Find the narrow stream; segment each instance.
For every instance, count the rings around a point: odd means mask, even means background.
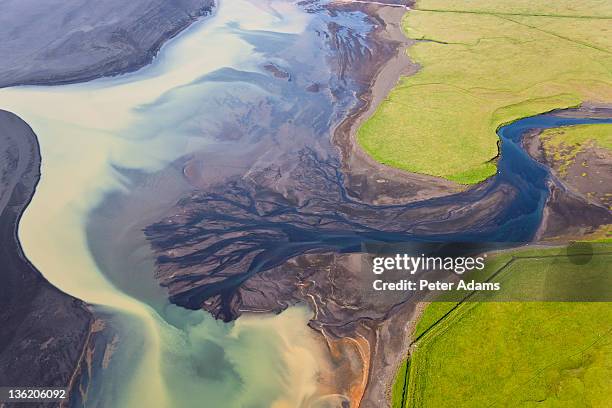
[[[548,171],[525,154],[518,140],[529,129],[612,121],[564,118],[548,114],[522,120],[501,128],[502,149],[498,175],[481,188],[447,197],[406,205],[376,206],[356,201],[345,190],[336,150],[330,141],[330,131],[356,102],[357,83],[329,67],[338,57],[353,62],[369,52],[364,39],[374,23],[357,11],[327,13],[313,3],[303,9],[287,1],[223,0],[212,17],[200,21],[163,47],[153,64],[135,73],[75,85],[1,88],[0,108],[16,113],[33,128],[41,144],[42,176],[33,200],[21,220],[19,236],[26,255],[54,286],[88,303],[118,334],[103,369],[90,375],[91,392],[83,402],[86,406],[155,407],[337,407],[343,396],[321,396],[316,389],[323,350],[306,324],[311,316],[306,308],[294,307],[277,316],[245,316],[228,325],[197,309],[203,299],[238,285],[251,274],[281,264],[289,258],[310,250],[357,251],[365,240],[393,241],[418,240],[521,242],[530,240],[538,227],[547,195]],[[176,245],[187,238],[176,223],[161,220],[179,199],[197,187],[202,193],[199,223],[211,225],[232,217],[233,230],[211,228],[198,232],[198,240],[207,234],[219,241],[208,253],[182,255],[166,262],[188,265],[209,260],[237,243],[226,233],[250,232],[238,254],[222,265],[229,270],[247,256],[253,256],[248,268],[210,285],[198,286],[172,299],[173,305],[154,279],[154,256],[142,230],[159,247]],[[515,192],[501,211],[458,233],[445,232],[444,224],[456,216],[429,222],[437,227],[422,229],[417,214],[454,204],[477,202],[507,186]],[[263,199],[239,181],[276,171],[288,176],[286,193],[304,194],[300,201]],[[274,209],[263,213],[256,208],[257,201],[274,202]]]
[[[275,196],[259,184],[234,182],[215,190],[198,194],[189,205],[179,208],[189,214],[184,221],[176,222],[169,218],[148,227],[145,231],[158,249],[171,254],[174,248],[189,247],[200,241],[208,245],[174,255],[164,255],[157,258],[162,267],[169,265],[175,270],[197,267],[199,274],[178,274],[165,281],[166,285],[179,285],[184,288],[170,298],[174,303],[190,309],[199,309],[205,300],[220,295],[223,300],[217,315],[227,319],[234,318],[232,306],[237,288],[252,275],[281,265],[289,259],[307,252],[360,252],[366,243],[444,242],[449,243],[473,243],[489,249],[518,245],[531,241],[542,221],[543,209],[549,194],[550,171],[527,154],[521,146],[521,138],[527,131],[582,124],[612,123],[612,119],[571,118],[550,113],[522,119],[502,127],[497,131],[502,143],[497,175],[477,188],[460,193],[404,205],[373,205],[353,199],[346,190],[339,162],[333,157],[324,159],[309,148],[301,149],[294,160],[300,170],[295,183],[305,193],[298,204]],[[488,198],[501,194],[500,202],[486,205]],[[483,207],[471,206],[483,202]]]
[[[199,407],[204,400],[209,407],[324,406],[329,401],[316,394],[317,352],[319,346],[306,324],[310,315],[305,308],[295,308],[280,316],[246,318],[232,325],[220,323],[202,311],[193,312],[169,305],[161,290],[142,300],[128,295],[133,288],[154,286],[153,271],[149,269],[146,281],[114,280],[113,271],[101,271],[87,234],[91,214],[109,197],[139,189],[130,176],[156,174],[181,157],[200,150],[224,154],[246,157],[253,152],[245,142],[240,152],[214,134],[223,130],[222,118],[246,115],[253,104],[264,100],[284,111],[283,97],[267,92],[258,81],[271,81],[261,66],[266,63],[287,63],[270,52],[282,53],[305,70],[311,70],[309,82],[329,80],[325,75],[325,55],[307,37],[316,36],[312,24],[325,24],[292,3],[282,1],[258,2],[231,0],[221,2],[214,16],[200,21],[163,47],[154,63],[136,73],[79,84],[50,87],[19,87],[0,90],[0,108],[16,113],[31,126],[39,138],[42,158],[41,179],[35,194],[20,223],[19,236],[26,255],[54,286],[91,304],[119,336],[105,355],[111,359],[101,363],[105,367],[88,378],[92,391],[84,402],[85,406],[158,407]],[[172,199],[172,195],[187,188],[176,178],[158,188],[159,203],[141,207],[141,216]],[[330,101],[321,104],[315,114],[331,116]],[[254,145],[262,139],[254,128],[249,135]],[[320,135],[330,118],[321,117]],[[323,99],[323,95],[308,93],[314,99]],[[130,276],[131,269],[121,271]]]

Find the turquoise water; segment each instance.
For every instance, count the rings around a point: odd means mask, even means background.
[[[291,407],[320,405],[317,376],[323,368],[320,357],[321,346],[306,325],[310,314],[305,308],[293,308],[278,316],[248,316],[233,324],[220,323],[201,311],[188,311],[169,305],[161,298],[154,303],[130,295],[139,282],[121,282],[100,270],[87,237],[87,227],[91,213],[111,194],[128,193],[133,186],[122,170],[149,174],[158,172],[177,159],[193,152],[215,148],[219,143],[206,135],[219,123],[199,121],[198,113],[224,94],[229,98],[224,82],[201,82],[200,78],[223,69],[258,73],[267,57],[254,43],[252,36],[259,35],[264,40],[295,40],[306,30],[313,17],[289,2],[275,1],[262,3],[239,0],[222,1],[214,16],[197,23],[164,47],[154,63],[136,73],[79,84],[50,87],[19,87],[0,90],[0,108],[17,113],[33,128],[39,139],[42,158],[42,176],[33,200],[22,218],[18,234],[26,255],[50,282],[62,290],[89,303],[100,315],[104,315],[116,336],[106,354],[108,361],[89,379],[92,390],[84,405],[135,407],[190,407],[194,406],[227,407]],[[247,82],[228,85],[243,92],[243,103],[260,98],[263,91]],[[152,270],[148,278],[154,283]]]

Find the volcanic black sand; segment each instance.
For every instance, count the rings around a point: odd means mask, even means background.
[[[458,216],[442,225],[446,232],[469,228],[477,214],[481,221],[495,218],[502,202],[514,193],[505,187],[475,202],[455,202],[427,208],[417,207],[400,211],[395,208],[371,207],[368,203],[411,202],[458,191],[457,185],[429,177],[409,174],[378,165],[358,151],[352,133],[359,122],[397,81],[400,74],[412,72],[404,54],[406,44],[398,27],[405,8],[363,4],[335,4],[327,7],[334,9],[360,9],[379,24],[366,39],[344,34],[338,26],[330,25],[326,34],[335,58],[329,62],[340,78],[352,77],[360,84],[360,102],[335,133],[335,141],[342,153],[342,160],[321,157],[315,149],[303,149],[293,160],[273,162],[266,168],[250,172],[248,178],[239,178],[213,186],[209,183],[193,183],[206,187],[184,196],[167,217],[144,229],[158,257],[157,279],[169,292],[171,302],[192,309],[204,308],[222,320],[234,320],[243,313],[278,312],[295,303],[309,303],[315,314],[310,325],[321,334],[337,371],[334,377],[336,392],[347,395],[351,406],[376,407],[388,405],[387,391],[400,360],[405,355],[409,322],[414,315],[415,304],[406,302],[403,296],[373,296],[366,281],[370,276],[361,272],[358,255],[316,253],[296,256],[308,250],[296,244],[294,253],[266,259],[294,236],[312,235],[314,241],[323,230],[344,231],[348,235],[376,230],[392,230],[400,234],[409,232],[426,233],[439,231],[440,221],[452,213]],[[271,67],[265,67],[276,80],[287,80],[291,76]],[[262,263],[259,273],[247,273],[261,258]]]
[[[401,25],[402,18],[406,11],[400,4],[412,4],[412,2],[399,2],[393,7],[382,7],[376,4],[368,4],[364,2],[352,6],[365,11],[380,23],[370,39],[372,57],[357,64],[353,63],[350,69],[355,71],[365,86],[359,96],[360,104],[352,110],[334,131],[333,140],[342,153],[342,168],[346,175],[346,186],[353,195],[361,200],[377,204],[404,203],[423,200],[464,190],[465,186],[435,177],[403,171],[380,163],[369,156],[358,144],[356,140],[357,129],[372,115],[377,107],[397,84],[401,76],[416,74],[419,67],[408,58],[407,48],[415,42],[404,35]]]
[[[0,232],[2,245],[0,249],[0,321],[2,328],[0,335],[0,386],[48,386],[67,387],[72,389],[70,403],[78,405],[80,396],[73,392],[88,393],[89,367],[106,341],[103,320],[96,320],[84,303],[56,289],[25,258],[17,238],[17,226],[22,213],[31,199],[40,176],[40,154],[36,137],[28,125],[11,113],[0,111]],[[214,0],[181,0],[174,2],[152,0],[91,2],[84,0],[67,2],[60,0],[35,1],[26,0],[4,3],[0,8],[0,88],[22,84],[49,85],[88,81],[97,78],[130,72],[150,63],[163,44],[201,17],[212,13]]]
[[[155,0],[114,0],[99,2],[84,0],[21,0],[0,3],[0,87],[22,84],[35,84],[48,85],[88,81],[103,76],[116,75],[133,71],[150,63],[164,42],[176,35],[200,17],[211,13],[215,0],[181,0],[177,1]]]
[[[0,386],[46,386],[69,387],[89,333],[92,317],[82,302],[63,293],[47,282],[39,272],[25,258],[17,238],[17,227],[20,217],[33,195],[40,176],[40,155],[36,137],[27,124],[11,113],[0,111],[0,170],[1,174],[0,191],[0,270],[1,277],[0,292],[0,320],[2,327],[0,334]]]
[[[579,152],[565,171],[561,172],[561,162],[555,159],[553,153],[545,151],[541,143],[539,131],[534,131],[524,137],[523,144],[526,150],[532,157],[550,168],[553,177],[550,183],[551,194],[544,210],[543,219],[537,238],[545,240],[568,240],[596,234],[593,238],[599,238],[604,236],[612,223],[611,201],[612,193],[612,155],[609,150],[593,145],[587,146]],[[607,105],[585,104],[579,108],[566,110],[556,113],[561,116],[596,118],[609,118],[612,114],[612,108]],[[592,177],[583,177],[586,168]]]
[[[399,76],[415,71],[403,54],[408,41],[402,39],[399,23],[405,9],[371,4],[334,4],[330,8],[359,8],[379,24],[366,40],[367,46],[338,35],[339,28],[330,26],[325,34],[336,56],[330,67],[341,76],[352,75],[362,85],[359,104],[334,132],[334,141],[341,151],[340,160],[322,157],[313,149],[303,149],[289,162],[272,162],[268,167],[249,172],[248,178],[235,178],[219,185],[200,183],[202,188],[184,196],[162,220],[144,229],[158,257],[157,279],[168,291],[171,302],[187,308],[207,310],[220,319],[230,321],[245,313],[279,312],[296,303],[308,303],[315,314],[309,325],[321,334],[337,369],[336,391],[347,396],[351,406],[372,407],[389,406],[388,389],[401,359],[405,355],[410,321],[414,319],[416,306],[401,294],[375,296],[368,288],[368,277],[361,268],[359,255],[330,253],[340,249],[346,250],[357,234],[376,239],[377,231],[385,231],[401,239],[401,234],[430,235],[455,233],[489,225],[497,231],[505,203],[511,202],[517,193],[516,186],[501,183],[492,188],[491,180],[466,190],[450,182],[401,172],[373,162],[355,145],[354,132],[360,122],[395,84]],[[558,209],[575,211],[585,207],[561,202]],[[287,80],[290,74],[267,68],[279,80]],[[420,201],[451,194],[463,190],[449,199],[433,199],[421,205]],[[409,202],[415,205],[398,208],[393,204]],[[586,223],[593,221],[586,216],[580,218]]]
[[[361,85],[357,92],[362,102],[334,132],[334,141],[341,152],[338,157],[322,156],[320,149],[299,146],[290,152],[291,161],[272,155],[268,166],[251,170],[246,177],[225,178],[219,165],[212,176],[197,171],[197,154],[182,168],[186,181],[196,187],[144,230],[158,257],[157,277],[173,303],[191,309],[203,308],[222,320],[236,320],[242,313],[280,312],[293,303],[309,303],[315,314],[310,326],[321,334],[336,368],[335,391],[348,396],[351,406],[374,407],[388,406],[387,389],[407,346],[408,324],[414,317],[414,304],[406,301],[402,294],[373,297],[362,273],[359,254],[332,253],[337,249],[361,234],[376,238],[379,231],[390,235],[450,233],[484,225],[494,225],[504,205],[516,192],[506,184],[487,194],[487,183],[471,188],[469,196],[402,208],[371,205],[414,202],[463,190],[457,185],[425,176],[411,175],[375,163],[355,145],[354,130],[397,81],[399,75],[415,71],[403,54],[408,42],[402,36],[398,25],[405,8],[359,3],[347,4],[331,3],[330,14],[344,8],[362,10],[379,24],[366,39],[330,23],[324,34],[336,56],[330,63],[339,83],[350,77]],[[79,302],[56,291],[22,259],[15,236],[16,218],[31,195],[38,176],[38,160],[29,171],[20,172],[10,159],[7,172],[31,175],[19,188],[5,187],[18,205],[9,206],[2,213],[4,240],[14,248],[3,248],[4,265],[15,265],[3,289],[2,318],[10,327],[2,339],[1,369],[17,363],[8,356],[26,359],[27,368],[14,366],[10,372],[38,381],[52,363],[57,367],[48,372],[67,380],[73,372],[89,331],[100,331]],[[73,82],[129,71],[149,61],[163,40],[175,34],[199,14],[169,13],[178,19],[160,26],[157,33],[143,44],[135,44],[125,32],[143,27],[116,29],[110,37],[95,35],[110,44],[109,53],[72,70],[51,64],[57,71],[41,73],[36,66],[19,77],[11,67],[0,68],[0,84]],[[271,77],[265,81],[294,82],[293,72],[271,63],[263,67]],[[312,83],[305,90],[316,94],[330,84]],[[223,135],[229,140],[240,139],[240,132],[231,128]],[[21,145],[26,139],[36,146],[32,132],[28,128],[27,137],[10,143]],[[167,13],[156,8],[145,25],[157,22],[155,15]],[[57,56],[66,57],[66,49],[56,43]],[[31,344],[19,342],[27,336],[35,340]],[[85,376],[75,379],[76,385],[88,381]],[[130,51],[129,59],[122,54],[127,43]],[[45,320],[37,323],[27,323],[39,316]],[[196,3],[184,0],[180,7]],[[328,240],[309,247],[323,237]]]

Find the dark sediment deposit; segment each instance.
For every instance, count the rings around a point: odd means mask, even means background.
[[[17,226],[21,215],[31,199],[39,179],[40,157],[36,137],[30,128],[15,115],[0,110],[0,169],[1,173],[0,194],[0,273],[1,277],[0,294],[0,321],[2,328],[0,335],[0,386],[69,387],[89,334],[92,317],[82,302],[63,293],[47,282],[43,277],[26,259],[17,238]]]
[[[543,220],[537,235],[539,239],[553,240],[566,239],[588,235],[612,223],[611,201],[612,193],[612,155],[609,150],[600,147],[592,143],[585,146],[575,156],[570,164],[566,166],[559,160],[555,158],[553,152],[546,152],[541,143],[539,130],[535,130],[524,137],[523,144],[528,153],[539,162],[551,168],[552,175],[550,185],[551,193],[544,209]],[[567,117],[596,118],[608,118],[612,116],[612,108],[604,106],[594,106],[586,105],[585,107],[558,112],[558,116]]]
[[[272,168],[250,176],[249,180],[235,180],[205,192],[199,191],[183,199],[171,217],[146,229],[146,233],[158,252],[158,278],[163,286],[167,287],[174,303],[191,309],[206,308],[223,320],[232,320],[239,315],[240,306],[232,293],[244,282],[258,273],[280,266],[293,257],[307,252],[359,252],[364,241],[398,242],[438,237],[443,240],[446,234],[475,231],[474,220],[475,216],[492,235],[500,215],[501,203],[513,194],[511,188],[503,186],[478,200],[471,200],[472,195],[421,205],[375,206],[351,199],[347,194],[338,162],[322,160],[313,152],[305,148],[296,160],[286,166]]]
[[[377,294],[371,290],[372,274],[362,269],[360,253],[365,242],[443,241],[502,242],[509,246],[532,241],[548,208],[567,218],[564,190],[551,186],[549,170],[529,157],[520,146],[524,131],[573,123],[574,117],[547,115],[518,122],[500,129],[501,147],[498,176],[469,189],[428,176],[412,175],[375,163],[355,144],[354,131],[402,75],[417,70],[403,54],[409,44],[398,26],[405,8],[362,3],[328,3],[307,0],[298,4],[315,17],[303,34],[275,36],[234,26],[246,41],[261,47],[268,62],[260,63],[261,72],[224,68],[207,74],[190,86],[223,84],[223,92],[193,92],[199,129],[213,148],[185,156],[157,174],[125,174],[139,189],[110,195],[88,221],[89,247],[100,268],[120,289],[151,300],[160,288],[137,273],[127,259],[137,246],[126,246],[144,231],[156,260],[156,278],[174,304],[190,309],[204,309],[220,320],[231,321],[246,313],[279,313],[295,303],[308,303],[315,314],[309,324],[326,344],[335,371],[333,392],[345,396],[349,407],[388,407],[388,388],[407,347],[408,325],[415,315],[415,300],[404,291]],[[7,329],[0,337],[0,385],[70,385],[74,407],[107,391],[90,386],[108,362],[119,329],[97,311],[95,322],[82,303],[54,289],[23,257],[15,233],[17,222],[37,183],[39,161],[33,132],[12,115],[4,114],[0,129],[4,152],[0,224],[3,237],[3,279],[0,316]],[[73,82],[130,71],[149,62],[164,40],[175,35],[198,16],[209,12],[212,2],[143,0],[118,7],[115,1],[94,6],[122,16],[114,25],[55,35],[63,40],[34,47],[42,34],[35,30],[23,38],[27,45],[10,41],[0,51],[41,49],[42,64],[32,64],[17,70],[19,61],[32,56],[24,54],[0,65],[0,85]],[[68,21],[86,25],[92,10],[84,8],[82,17],[74,8]],[[599,212],[580,219],[591,228],[603,221]],[[571,215],[580,211],[583,203],[571,204]],[[52,27],[55,13],[42,13]],[[47,2],[45,7],[63,7],[63,3]]]
[[[0,232],[2,245],[0,251],[0,322],[2,326],[0,337],[0,386],[66,387],[70,389],[70,398],[61,405],[81,407],[85,398],[93,400],[107,390],[91,390],[89,385],[96,374],[94,367],[103,365],[102,357],[113,331],[112,324],[99,312],[96,319],[84,303],[56,289],[26,259],[17,238],[17,226],[22,213],[31,199],[40,176],[40,155],[36,137],[28,125],[11,113],[0,111]],[[179,33],[200,17],[212,13],[214,0],[182,0],[171,2],[155,0],[89,2],[80,0],[68,2],[57,0],[33,1],[8,1],[0,5],[0,70],[0,87],[20,85],[55,85],[87,81],[100,77],[117,75],[134,71],[150,63],[165,42]],[[57,406],[57,403],[19,403],[18,406]]]
[[[342,153],[326,154],[319,149],[304,147],[277,156],[265,166],[250,168],[245,176],[234,176],[221,183],[197,183],[203,187],[183,197],[164,219],[145,228],[145,232],[158,256],[156,276],[173,303],[191,309],[202,308],[228,322],[247,312],[279,312],[300,301],[310,304],[314,312],[311,327],[319,331],[338,360],[338,391],[347,396],[352,406],[377,407],[388,405],[388,387],[407,345],[407,324],[414,315],[415,304],[406,292],[378,297],[371,289],[371,276],[361,269],[359,257],[351,254],[360,251],[364,242],[400,242],[426,240],[452,242],[504,242],[511,246],[532,241],[541,222],[543,210],[550,194],[548,170],[530,158],[520,146],[522,136],[527,130],[587,122],[587,119],[549,115],[525,119],[500,129],[501,147],[498,175],[480,185],[466,190],[440,180],[427,188],[429,178],[404,174],[370,162],[360,154],[351,135],[360,118],[370,110],[375,99],[376,79],[384,78],[389,83],[378,86],[387,90],[402,71],[384,72],[385,62],[401,57],[405,44],[389,37],[387,21],[398,23],[401,11],[396,16],[383,6],[353,4],[331,9],[339,14],[344,7],[361,9],[379,26],[364,36],[353,35],[350,28],[329,24],[323,35],[336,58],[329,61],[336,80],[352,75],[359,99],[348,119],[340,123],[334,139]],[[337,89],[333,82],[321,86],[326,89]],[[341,94],[332,92],[333,97],[341,100]]]
[[[574,239],[584,239],[584,237],[597,232],[600,227],[608,226],[612,224],[612,212],[608,209],[592,202],[579,195],[572,193],[564,183],[556,180],[550,184],[551,192],[544,209],[542,225],[538,231],[538,238],[541,240],[556,240],[566,241]]]
[[[50,85],[88,81],[99,77],[116,75],[133,71],[150,63],[165,41],[175,36],[198,18],[211,13],[214,5],[214,0],[182,0],[169,2],[162,0],[140,0],[127,2],[120,0],[97,2],[82,0],[71,1],[55,0],[22,0],[0,3],[0,56],[0,87],[27,84],[39,84]]]

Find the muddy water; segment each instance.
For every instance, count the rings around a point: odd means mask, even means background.
[[[276,407],[323,406],[317,391],[317,375],[320,368],[319,347],[307,327],[308,311],[295,307],[279,316],[249,317],[234,324],[220,323],[201,311],[193,312],[170,305],[153,280],[152,258],[137,228],[148,223],[182,192],[204,182],[200,176],[213,169],[218,180],[245,172],[256,161],[269,161],[289,149],[308,144],[324,153],[330,150],[329,140],[323,137],[333,121],[330,91],[317,85],[331,82],[321,45],[320,30],[332,16],[318,18],[289,2],[223,1],[213,17],[198,23],[165,46],[153,64],[137,73],[80,84],[52,87],[22,87],[0,90],[0,107],[18,114],[32,126],[40,141],[42,157],[42,177],[36,193],[21,222],[19,236],[27,256],[56,287],[89,303],[117,334],[88,380],[91,391],[83,399],[86,405],[97,406],[224,406],[272,406]],[[185,183],[181,167],[194,151],[207,160],[194,161]],[[365,25],[360,16],[337,16],[359,27]],[[346,86],[333,91],[352,95]],[[268,126],[278,130],[273,134],[267,131]]]
[[[328,12],[315,3],[300,7],[288,2],[223,1],[213,17],[195,25],[167,45],[152,65],[133,74],[83,84],[54,87],[24,87],[0,90],[0,108],[16,112],[32,126],[41,143],[42,175],[35,197],[22,219],[19,235],[27,256],[55,286],[92,304],[117,335],[89,380],[92,391],[84,399],[87,405],[134,406],[288,407],[338,405],[338,400],[318,394],[317,374],[323,369],[322,351],[306,324],[310,315],[304,308],[292,308],[277,316],[245,316],[231,325],[213,320],[207,313],[173,306],[154,278],[154,257],[142,231],[146,230],[155,247],[168,253],[159,263],[207,270],[210,261],[225,260],[210,281],[179,274],[159,277],[174,290],[172,301],[195,310],[210,296],[228,293],[252,274],[277,265],[298,254],[314,250],[356,251],[364,240],[392,241],[418,239],[521,241],[531,238],[537,226],[546,194],[546,170],[533,165],[505,132],[499,176],[483,187],[467,193],[405,206],[374,206],[357,201],[345,190],[336,151],[330,143],[330,131],[356,102],[357,83],[347,73],[371,54],[364,39],[374,23],[359,11]],[[502,191],[513,191],[512,199],[494,213],[471,207]],[[199,213],[185,222],[175,207],[176,200],[197,206]],[[214,241],[218,244],[193,253],[180,248]],[[450,205],[465,209],[449,213]],[[226,309],[232,296],[225,296]]]

